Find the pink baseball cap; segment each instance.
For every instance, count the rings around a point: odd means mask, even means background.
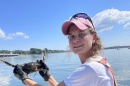
[[[78,13],[74,15],[70,18],[70,20],[64,22],[62,26],[62,32],[64,35],[68,35],[70,25],[73,24],[75,24],[79,29],[84,30],[88,28],[94,28],[91,18],[86,14],[84,13]]]

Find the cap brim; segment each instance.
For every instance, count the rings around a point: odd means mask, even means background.
[[[67,21],[63,23],[62,28],[62,32],[64,35],[68,35],[69,27],[71,24],[75,24],[79,29],[84,30],[88,28],[89,27],[84,24],[78,21]]]

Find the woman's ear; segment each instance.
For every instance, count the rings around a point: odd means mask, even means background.
[[[96,37],[96,33],[94,33],[93,36],[93,43],[95,43]]]

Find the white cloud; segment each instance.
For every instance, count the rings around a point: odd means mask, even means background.
[[[24,33],[22,32],[16,32],[16,35],[19,36],[24,36]]]
[[[16,37],[20,36],[26,39],[30,38],[29,37],[29,36],[22,32],[11,33],[6,36],[4,30],[3,32],[1,28],[0,30],[0,38],[2,38],[10,40],[14,39],[14,37]]]
[[[26,35],[22,36],[26,39],[28,39],[30,37]]]
[[[0,27],[0,38],[5,38],[5,33]]]
[[[129,22],[127,25],[126,23],[130,21],[130,11],[120,11],[117,9],[109,9],[104,11],[103,11],[95,15],[92,19],[97,31],[104,32],[102,31],[110,30],[115,26],[119,24],[124,24],[124,26],[125,28],[129,26]]]
[[[130,29],[130,22],[129,22],[124,25],[124,29]]]

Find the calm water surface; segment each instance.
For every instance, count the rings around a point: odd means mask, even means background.
[[[119,86],[130,86],[130,53],[130,49],[122,49],[118,50],[115,49],[111,50],[103,50],[105,51],[101,54],[105,57],[106,57],[109,62],[112,66]],[[51,73],[58,82],[62,81],[64,78],[71,74],[74,69],[80,65],[80,60],[79,62],[78,56],[75,55],[71,53],[72,54],[62,53],[59,53],[55,54],[48,54],[46,61],[46,64],[49,66],[50,70]],[[15,77],[14,78],[13,72],[13,68],[8,66],[5,64],[1,62],[0,63],[0,86],[25,86],[22,82]],[[24,56],[8,57],[4,57],[0,58],[1,59],[9,62],[13,64],[22,64],[30,62],[34,62],[39,59],[43,59],[42,58],[43,55],[28,55]],[[39,74],[38,72],[36,73],[29,74],[29,77],[35,81],[43,85],[44,86],[49,86],[46,83]],[[70,57],[67,56],[69,55]]]

